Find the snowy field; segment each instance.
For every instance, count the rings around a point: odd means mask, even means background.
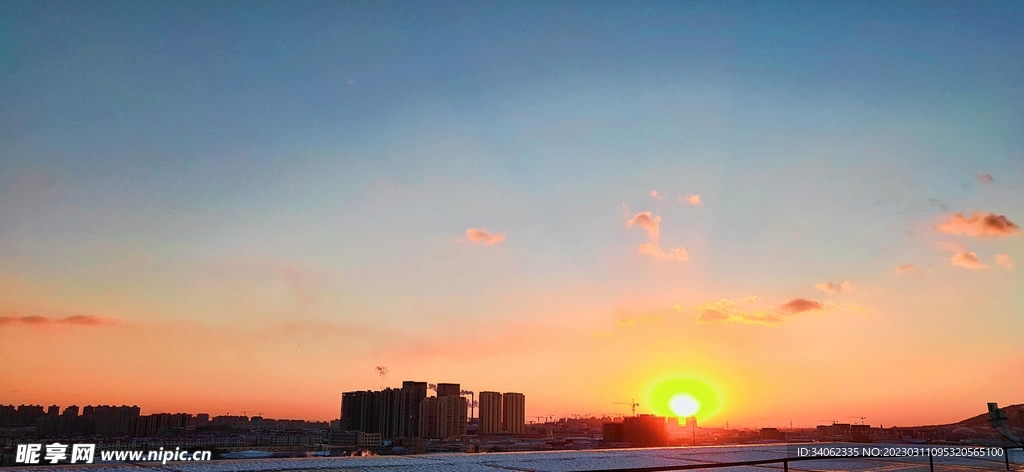
[[[514,471],[531,472],[564,472],[732,462],[792,457],[791,449],[784,445],[729,446],[575,451],[463,454],[435,454],[410,456],[340,457],[233,460],[171,463],[162,466],[158,463],[130,464],[107,464],[51,466],[20,468],[3,468],[5,472],[22,472],[48,470],[94,472],[151,472],[155,469],[170,472],[222,472],[329,471],[486,472]],[[789,469],[795,471],[897,471],[906,472],[929,471],[928,458],[877,459],[831,459],[790,463]],[[935,457],[935,471],[1005,470],[1003,458],[974,459]],[[710,469],[704,470],[751,471],[783,470],[780,464]],[[1024,457],[1019,449],[1010,452],[1011,470],[1024,471]]]

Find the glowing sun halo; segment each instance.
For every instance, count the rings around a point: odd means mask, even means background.
[[[669,406],[673,413],[680,417],[687,417],[695,415],[700,409],[700,403],[694,396],[687,393],[677,393],[670,398],[669,402]]]

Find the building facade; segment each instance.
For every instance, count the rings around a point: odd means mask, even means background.
[[[520,434],[524,433],[525,423],[525,396],[521,393],[510,392],[502,394],[502,430],[507,433]]]
[[[502,423],[502,396],[499,392],[487,391],[482,391],[479,395],[479,434],[490,434],[503,432]]]

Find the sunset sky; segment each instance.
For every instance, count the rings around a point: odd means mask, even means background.
[[[700,379],[719,393],[722,407],[701,424],[740,426],[809,426],[864,415],[875,426],[946,423],[984,412],[985,402],[1024,403],[1024,276],[1024,2],[0,2],[0,404],[138,404],[144,412],[229,413],[323,420],[337,418],[341,391],[397,386],[404,380],[459,382],[467,389],[523,392],[528,415],[624,414],[632,398],[649,414],[652,391],[666,379]]]

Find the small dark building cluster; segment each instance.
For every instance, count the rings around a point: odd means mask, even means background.
[[[475,409],[476,402],[471,402],[464,395],[476,395],[462,389],[459,383],[428,384],[424,382],[404,381],[401,388],[387,388],[377,391],[352,391],[343,393],[339,425],[331,434],[329,442],[335,446],[374,448],[386,443],[396,447],[407,447],[412,451],[420,450],[425,440],[456,440],[467,435],[471,418],[468,414],[471,406]],[[525,423],[525,396],[520,393],[481,392],[479,433],[522,433]],[[434,390],[436,395],[428,397],[428,390]]]

